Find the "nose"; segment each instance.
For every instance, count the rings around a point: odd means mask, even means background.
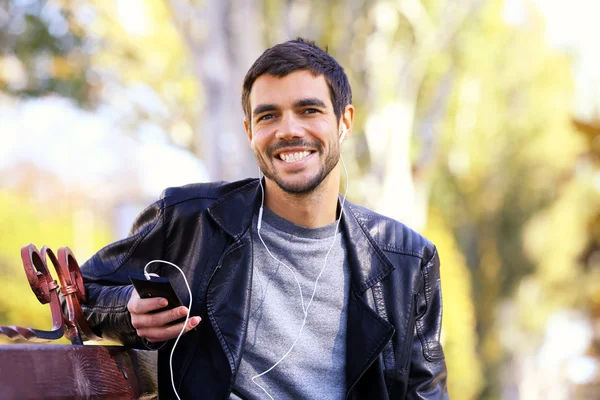
[[[286,140],[290,140],[302,137],[306,134],[304,128],[299,120],[291,113],[287,113],[282,116],[281,121],[276,134],[277,139]]]

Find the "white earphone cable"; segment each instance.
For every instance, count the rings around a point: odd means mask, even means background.
[[[311,305],[315,295],[319,280],[324,271],[327,264],[327,260],[334,246],[343,212],[348,188],[348,173],[341,153],[340,157],[344,170],[346,179],[344,196],[341,204],[340,213],[336,226],[331,245],[325,257],[322,269],[316,279],[310,300],[305,308],[304,301],[301,287],[296,275],[292,269],[284,263],[277,259],[268,248],[260,233],[264,202],[264,188],[260,176],[260,168],[259,171],[259,179],[262,195],[257,227],[258,235],[264,247],[272,258],[286,267],[292,274],[297,284],[300,294],[301,300],[301,304],[304,316],[301,326],[295,339],[292,345],[289,349],[273,366],[261,373],[252,377],[251,380],[273,400],[273,397],[260,384],[256,382],[256,379],[266,374],[272,370],[284,360],[291,352],[297,343],[306,324],[309,309]],[[192,302],[192,292],[186,277],[182,269],[173,263],[163,260],[152,260],[146,264],[143,271],[146,279],[151,280],[150,274],[147,271],[148,266],[154,263],[164,263],[174,267],[182,274],[185,284],[189,294],[189,300],[188,311],[182,328],[176,339],[170,354],[169,362],[172,388],[178,400],[181,400],[174,383],[173,366],[173,358],[174,352],[179,341],[184,332],[190,317]]]
[[[175,394],[178,400],[181,400],[174,383],[173,366],[173,358],[174,352],[179,340],[183,334],[187,325],[190,315],[192,304],[192,292],[189,285],[185,275],[181,268],[174,264],[170,262],[162,260],[152,260],[145,265],[144,270],[144,274],[147,280],[151,280],[150,275],[147,271],[148,266],[154,263],[164,263],[174,267],[182,274],[185,283],[189,293],[189,301],[188,312],[185,319],[182,329],[177,337],[170,354],[169,362],[171,379],[172,387]]]
[[[340,152],[340,157],[345,173],[345,190],[340,210],[340,214],[338,219],[333,237],[332,243],[327,253],[321,270],[315,281],[311,297],[305,309],[301,287],[296,275],[292,269],[273,255],[268,248],[263,239],[260,233],[264,202],[264,190],[260,176],[260,168],[259,171],[259,179],[262,195],[261,206],[259,212],[259,217],[257,225],[258,235],[268,253],[274,260],[283,265],[291,272],[298,286],[301,298],[302,309],[304,314],[303,321],[296,337],[292,345],[288,350],[276,363],[266,370],[261,373],[254,376],[251,379],[261,390],[267,394],[271,400],[274,400],[267,390],[259,384],[256,380],[269,372],[279,365],[291,352],[296,345],[306,324],[308,316],[308,312],[314,298],[317,288],[319,279],[323,273],[327,264],[327,260],[335,244],[340,222],[342,218],[348,187],[348,175],[344,160]]]

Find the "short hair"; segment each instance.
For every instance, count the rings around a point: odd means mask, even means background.
[[[323,75],[329,87],[330,97],[338,122],[345,107],[352,102],[351,87],[347,76],[343,69],[335,59],[327,53],[327,48],[323,50],[313,42],[301,38],[297,39],[278,44],[264,51],[247,72],[243,82],[242,99],[242,105],[247,121],[251,124],[250,93],[253,85],[257,78],[264,74],[268,74],[277,77],[283,77],[295,71],[310,71],[314,76]]]

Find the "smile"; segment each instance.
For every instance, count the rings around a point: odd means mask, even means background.
[[[309,151],[300,151],[302,152],[298,152],[280,153],[278,156],[281,160],[287,163],[293,163],[301,160],[305,158],[311,154],[311,152]]]

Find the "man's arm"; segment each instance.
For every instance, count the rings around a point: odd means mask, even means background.
[[[422,271],[424,279],[424,291],[418,302],[418,311],[412,348],[410,375],[408,385],[407,399],[448,399],[446,385],[447,372],[444,355],[440,341],[440,336],[442,317],[442,300],[440,278],[440,263],[437,251],[434,247],[433,255],[424,265]]]
[[[134,289],[129,280],[129,273],[142,273],[144,267],[150,260],[163,259],[165,234],[164,221],[164,203],[162,199],[147,207],[139,216],[134,223],[129,237],[104,247],[82,266],[81,270],[83,275],[88,297],[87,301],[82,307],[87,318],[96,334],[104,338],[118,341],[128,346],[140,348],[147,348],[142,342],[131,322],[131,316],[127,308],[127,304],[131,297]]]

